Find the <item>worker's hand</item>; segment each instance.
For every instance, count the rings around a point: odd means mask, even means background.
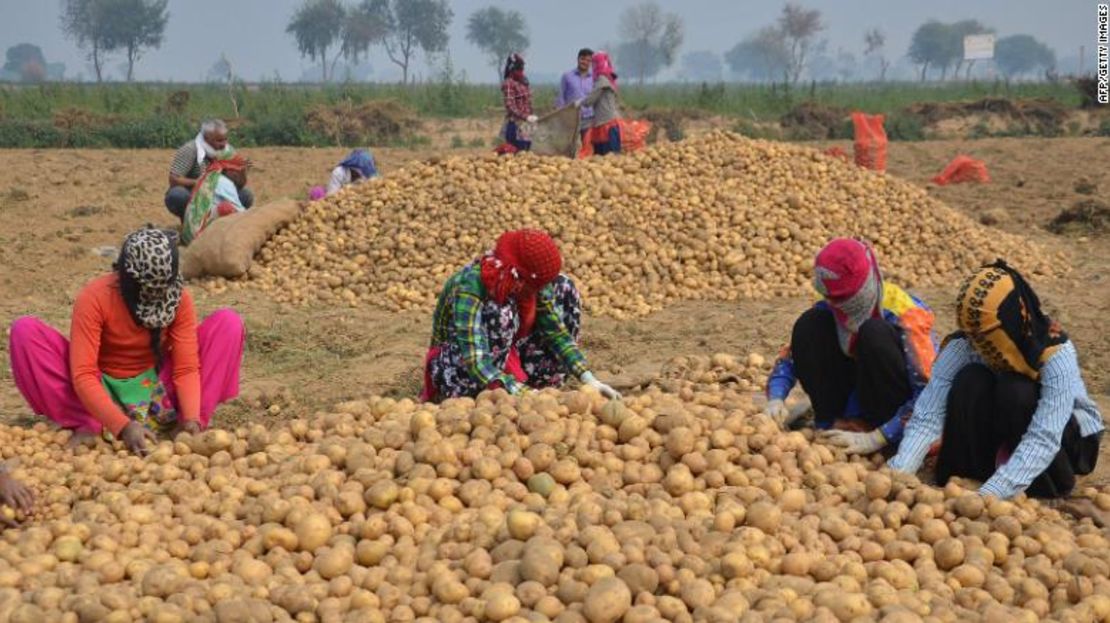
[[[573,102],[573,106],[576,108],[581,108],[584,103],[584,99],[580,98],[581,99],[578,99]]]
[[[200,434],[201,428],[199,422],[192,420],[187,421],[180,421],[174,436],[184,433],[188,433],[192,435]]]
[[[127,449],[134,454],[141,457],[146,457],[149,453],[146,442],[149,441],[153,442],[157,440],[155,434],[139,422],[131,421],[121,432],[120,437]]]
[[[580,379],[582,383],[595,389],[603,396],[610,399],[614,399],[618,400],[622,399],[621,394],[607,384],[601,382],[594,376],[592,372],[586,372],[581,375]]]
[[[29,488],[6,472],[0,472],[0,501],[13,509],[19,509],[25,513],[29,513],[33,510],[34,496]]]
[[[830,445],[841,447],[850,454],[870,454],[878,451],[887,445],[887,441],[879,428],[869,432],[853,432],[841,430],[830,430],[821,432],[818,436],[821,441]]]
[[[772,399],[767,402],[763,413],[783,427],[787,426],[787,421],[790,416],[790,412],[787,408],[783,400],[779,399]]]
[[[533,114],[534,115],[529,115],[525,120],[529,123],[535,123],[539,120],[537,116]]]

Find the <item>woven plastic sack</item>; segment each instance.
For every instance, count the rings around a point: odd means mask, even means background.
[[[579,130],[580,111],[573,106],[567,106],[541,117],[529,129],[531,143],[531,151],[537,155],[573,157],[576,152]]]
[[[851,116],[854,128],[854,158],[857,165],[864,168],[885,172],[888,140],[883,126],[884,120],[884,115],[868,115],[859,111],[853,112]]]
[[[945,168],[941,173],[934,177],[932,181],[939,185],[946,185],[952,183],[974,182],[985,183],[990,181],[989,173],[983,161],[974,159],[966,155],[957,155]]]
[[[625,153],[637,151],[646,147],[647,138],[650,134],[652,126],[651,122],[644,120],[636,120],[618,119],[621,136],[621,152]],[[582,144],[577,156],[581,159],[593,156],[593,144],[587,140]]]

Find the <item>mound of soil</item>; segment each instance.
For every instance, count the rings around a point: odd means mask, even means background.
[[[922,102],[913,104],[905,108],[902,112],[919,118],[923,125],[930,126],[948,119],[988,115],[1000,117],[1020,126],[1024,131],[1044,135],[1058,134],[1068,115],[1067,109],[1058,101],[1049,99],[1023,99],[985,98],[977,101],[937,102]]]
[[[796,106],[780,118],[780,123],[789,138],[797,140],[824,140],[842,138],[840,129],[845,125],[849,112],[845,109],[826,106],[809,100]]]
[[[686,135],[686,123],[690,121],[702,120],[708,116],[705,112],[695,109],[674,109],[648,108],[639,113],[640,118],[651,122],[652,128],[647,138],[648,143],[655,143],[661,130],[667,140],[672,142],[684,139]]]
[[[370,143],[377,144],[395,144],[419,130],[421,124],[415,112],[393,100],[377,100],[357,105],[350,101],[346,101],[333,105],[317,105],[305,113],[305,122],[310,129],[323,135],[338,144],[345,145]]]
[[[1054,233],[1061,235],[1069,235],[1084,236],[1105,234],[1110,228],[1110,207],[1104,202],[1097,199],[1085,199],[1077,202],[1070,207],[1060,212],[1048,225],[1048,229]]]

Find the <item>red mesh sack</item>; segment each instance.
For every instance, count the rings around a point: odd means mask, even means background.
[[[854,158],[857,165],[861,167],[878,171],[885,171],[888,140],[883,126],[884,120],[884,115],[868,115],[858,111],[851,114],[854,130]]]
[[[984,161],[974,159],[966,155],[958,155],[945,167],[943,171],[931,180],[938,185],[946,185],[952,183],[974,182],[985,183],[991,181]]]
[[[652,125],[649,121],[621,119],[617,121],[620,129],[621,141],[621,152],[625,153],[637,151],[646,147],[647,138],[650,133]],[[593,145],[587,133],[587,140],[583,141],[576,157],[580,159],[588,158],[594,155]]]
[[[823,152],[825,155],[842,160],[846,162],[850,160],[848,155],[845,150],[838,146],[834,146],[826,149]]]

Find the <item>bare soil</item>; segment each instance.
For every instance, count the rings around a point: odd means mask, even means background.
[[[66,333],[73,296],[85,281],[109,269],[112,258],[95,253],[99,247],[115,247],[129,230],[148,222],[171,227],[176,220],[161,206],[171,152],[156,150],[0,150],[0,324],[6,328],[19,315],[34,313]],[[930,188],[931,193],[953,206],[1008,231],[1022,233],[1054,250],[1066,249],[1075,268],[1067,277],[1034,285],[1077,344],[1088,387],[1105,412],[1110,414],[1110,345],[1104,323],[1110,312],[1110,241],[1106,237],[1056,236],[1044,228],[1062,209],[1093,195],[1075,192],[1080,178],[1097,179],[1110,167],[1110,138],[1070,138],[1066,139],[994,139],[891,144],[889,154],[890,173]],[[219,411],[215,421],[228,425],[248,419],[281,418],[312,411],[345,399],[373,394],[414,395],[420,382],[420,365],[431,323],[427,313],[390,313],[370,308],[291,308],[273,303],[256,290],[244,289],[213,296],[195,289],[201,314],[227,305],[243,313],[249,332],[243,375],[243,398]],[[589,317],[584,326],[583,346],[601,377],[617,376],[624,385],[657,372],[662,363],[675,355],[719,352],[775,354],[796,316],[809,304],[805,298],[761,302],[719,303],[689,302],[632,322]],[[248,154],[256,164],[250,182],[259,203],[285,196],[303,197],[309,187],[322,183],[346,149],[251,149]],[[992,183],[933,187],[928,181],[960,152],[986,160]],[[8,365],[0,365],[0,422],[28,421],[32,416],[11,381]],[[446,147],[421,150],[376,149],[375,153],[384,174],[410,160],[444,154]],[[919,292],[937,311],[941,333],[952,329],[954,282],[949,288]],[[468,141],[491,137],[489,123],[475,122],[470,127],[443,127]],[[1103,460],[1090,483],[1110,483],[1110,442],[1103,444]],[[848,143],[825,142],[814,147],[840,146],[850,152]],[[452,152],[473,153],[489,150],[487,145]],[[1,341],[0,356],[7,361],[7,340]]]

